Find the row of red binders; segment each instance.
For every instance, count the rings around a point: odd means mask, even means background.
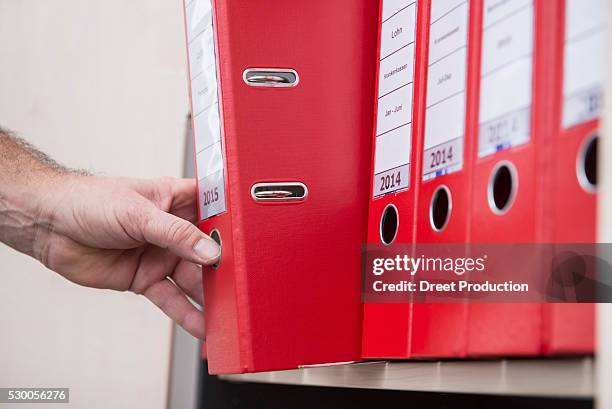
[[[255,372],[370,359],[446,358],[590,354],[594,351],[594,304],[361,303],[361,260],[363,244],[455,243],[591,243],[596,241],[596,172],[597,138],[603,91],[606,13],[604,0],[380,0],[295,1],[281,4],[271,0],[184,0],[199,197],[200,228],[223,245],[219,265],[204,270],[206,339],[205,349],[211,373]]]

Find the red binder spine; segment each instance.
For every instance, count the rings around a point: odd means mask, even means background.
[[[429,19],[427,97],[419,103],[420,113],[425,128],[422,167],[420,174],[416,241],[417,245],[428,243],[466,243],[468,239],[470,206],[472,153],[475,130],[474,104],[477,58],[475,61],[477,37],[481,34],[475,21],[480,21],[480,3],[472,1],[449,1],[431,0],[431,14]],[[415,357],[459,357],[465,355],[466,347],[467,303],[450,304],[414,303],[413,308],[412,350]]]
[[[208,367],[211,373],[253,372],[357,360],[361,354],[362,307],[360,297],[360,249],[366,237],[367,202],[371,152],[373,90],[377,5],[368,0],[312,3],[293,2],[282,8],[270,8],[265,1],[218,1],[214,3],[214,28],[220,101],[216,106],[214,87],[201,87],[197,76],[191,75],[200,200],[200,226],[205,232],[218,231],[223,253],[218,267],[204,271]],[[190,63],[192,71],[201,52],[194,46],[192,32],[211,10],[206,0],[193,0],[186,5]],[[217,117],[206,115],[206,121],[197,122],[202,112],[217,112]],[[202,95],[213,96],[210,105],[202,104]],[[209,145],[216,149],[214,156],[206,154]],[[203,68],[201,75],[216,71]]]
[[[539,114],[539,105],[547,97],[545,49],[551,46],[542,41],[547,0],[527,0],[501,2],[484,0],[483,8],[479,94],[479,137],[474,155],[471,241],[475,243],[536,243],[542,240],[542,212],[536,208],[542,205],[542,193],[538,188],[542,179],[538,147],[548,131],[546,121]],[[489,304],[471,303],[468,309],[468,356],[534,355],[540,352],[541,306],[536,304]]]
[[[199,228],[210,235],[214,229],[218,232],[223,230],[223,270],[233,270],[235,262],[231,224],[231,216],[227,211],[231,206],[226,161],[226,148],[221,127],[224,123],[221,104],[218,95],[222,92],[218,85],[222,80],[216,76],[220,72],[217,60],[219,45],[214,30],[219,20],[223,22],[225,16],[214,12],[212,1],[184,1],[185,21],[190,89],[190,97],[194,143],[196,150],[196,173],[198,177]],[[229,372],[241,372],[245,364],[245,354],[236,352],[245,350],[240,345],[239,326],[245,314],[238,314],[238,298],[233,295],[238,284],[233,274],[215,274],[208,268],[204,273],[205,279],[208,283],[204,309],[215,309],[215,314],[209,314],[206,321],[207,343],[203,344],[202,356],[210,359],[211,371],[222,370]],[[231,93],[231,84],[222,91]],[[224,357],[221,362],[217,357]]]
[[[417,172],[421,155],[419,125],[417,121],[417,105],[423,91],[425,70],[422,62],[426,54],[426,18],[428,2],[423,0],[381,0],[380,5],[375,110],[373,144],[372,183],[369,206],[368,243],[391,245],[395,243],[407,244],[414,242],[418,177]],[[366,303],[364,307],[363,338],[362,355],[366,358],[407,358],[410,354],[411,304],[386,304]]]
[[[605,5],[603,1],[589,3],[572,0],[559,1],[557,25],[557,73],[555,87],[556,115],[554,119],[554,166],[550,193],[554,204],[551,208],[552,216],[551,224],[552,240],[559,243],[596,243],[596,148],[602,102],[605,61]],[[595,309],[593,304],[547,304],[544,310],[545,323],[543,337],[544,352],[548,354],[594,353]]]

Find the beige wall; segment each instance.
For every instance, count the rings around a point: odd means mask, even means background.
[[[180,0],[0,0],[0,124],[14,130],[65,164],[108,174],[147,177],[182,174],[183,126],[188,108]],[[47,271],[39,264],[0,245],[0,386],[71,387],[71,408],[165,408],[167,393],[171,324],[152,304],[135,295],[80,288]]]

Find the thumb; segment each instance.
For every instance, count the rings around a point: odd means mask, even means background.
[[[219,245],[208,236],[201,232],[198,228],[188,221],[171,214],[158,209],[154,206],[151,206],[145,219],[146,221],[142,227],[142,233],[145,240],[150,243],[169,250],[180,257],[198,264],[207,265],[213,264],[218,261],[221,253],[221,249]]]

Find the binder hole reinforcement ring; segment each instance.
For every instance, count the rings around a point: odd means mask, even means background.
[[[394,204],[388,204],[383,211],[380,223],[380,237],[383,244],[387,246],[393,243],[397,235],[398,230],[399,226],[399,217],[397,209]]]
[[[435,191],[432,197],[429,210],[430,224],[433,230],[437,232],[440,232],[445,229],[450,219],[452,208],[452,197],[450,191],[447,186],[441,184]]]
[[[516,168],[510,161],[501,161],[495,165],[490,175],[488,186],[488,200],[489,206],[492,212],[497,215],[502,215],[508,212],[514,202],[518,188],[518,178]]]
[[[595,193],[597,190],[597,160],[598,136],[597,134],[593,134],[584,142],[577,156],[576,167],[577,176],[579,183],[584,190],[590,193]]]
[[[221,256],[222,254],[222,241],[220,233],[217,229],[213,229],[210,233],[210,237],[221,247]],[[218,268],[221,262],[221,257],[218,262],[212,265],[213,268],[216,269]]]

